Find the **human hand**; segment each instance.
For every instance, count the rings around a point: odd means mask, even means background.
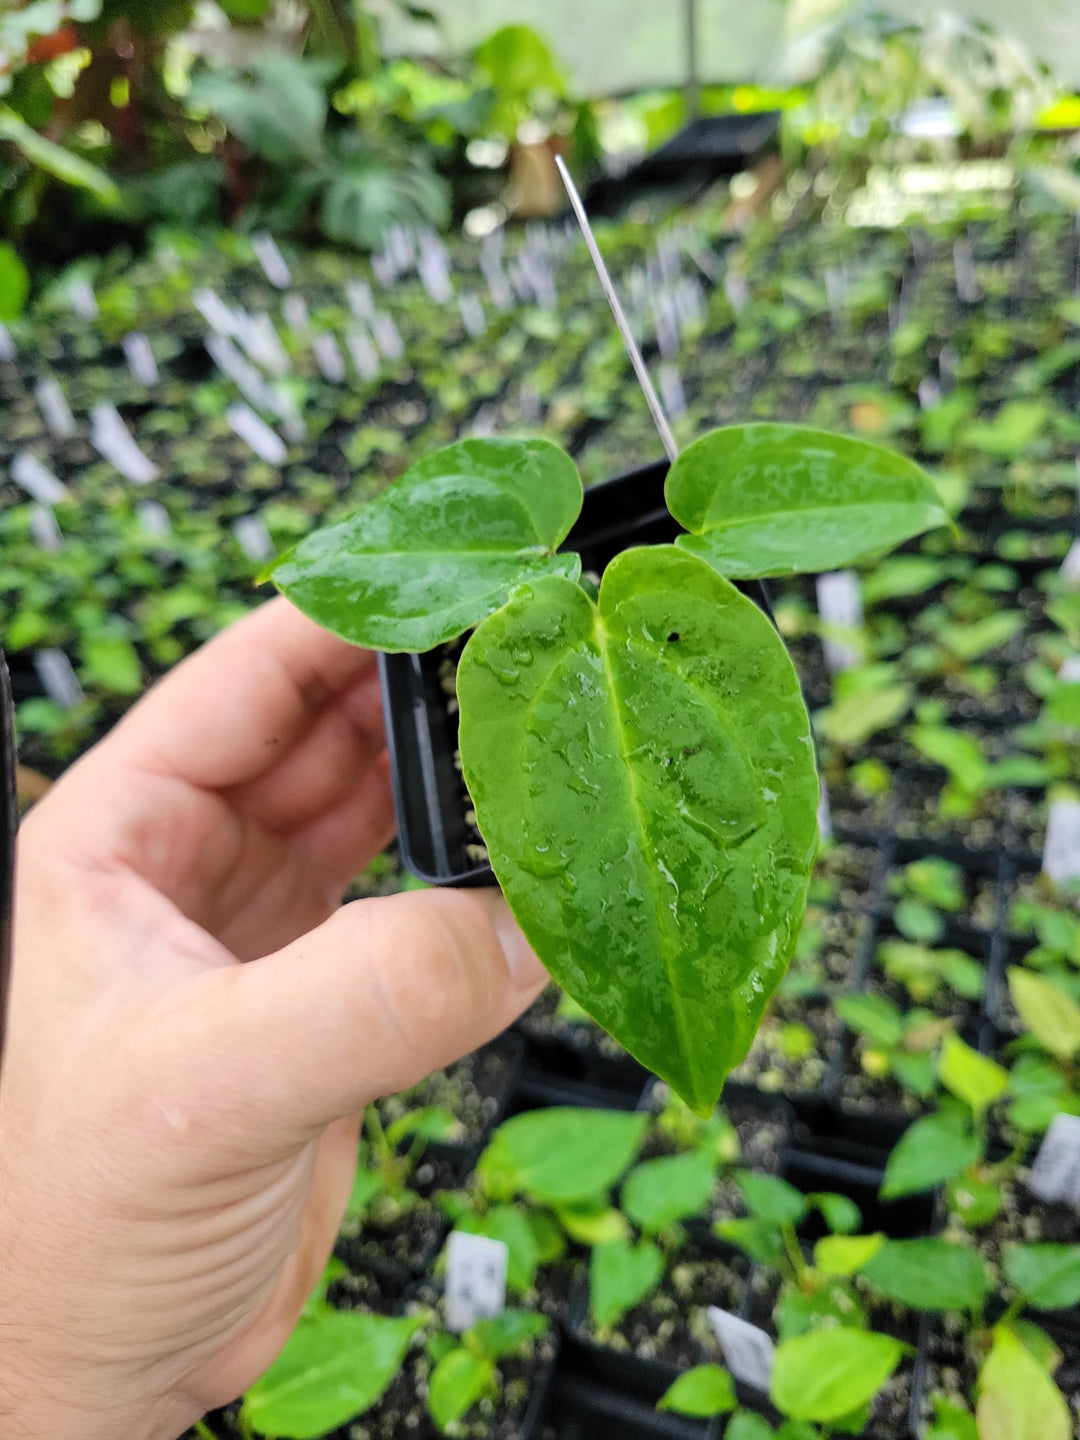
[[[19,835],[12,1004],[0,1104],[0,1433],[19,1440],[171,1440],[207,1410],[239,1395],[265,1369],[288,1336],[333,1244],[355,1171],[359,1116],[370,1099],[408,1086],[499,1032],[537,995],[547,978],[495,892],[422,891],[339,906],[346,885],[394,833],[375,657],[332,638],[278,599],[228,630],[162,681],[29,815]]]

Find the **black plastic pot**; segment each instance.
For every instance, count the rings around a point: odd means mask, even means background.
[[[467,854],[471,834],[465,818],[468,797],[455,766],[456,718],[449,717],[437,670],[445,653],[440,649],[417,654],[379,655],[379,665],[400,848],[403,862],[417,877],[431,885],[482,886],[496,883],[489,865]],[[669,463],[662,459],[586,489],[580,516],[561,548],[580,553],[584,570],[600,574],[616,554],[632,546],[672,542],[681,530],[665,506],[663,487]],[[768,592],[761,582],[751,582],[746,592],[769,613]]]

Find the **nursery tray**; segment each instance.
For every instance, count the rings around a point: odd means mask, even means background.
[[[455,766],[456,725],[450,721],[437,673],[444,652],[439,649],[417,654],[380,654],[378,658],[400,849],[404,865],[421,880],[430,885],[489,886],[497,883],[489,866],[468,856],[469,832],[465,817],[466,791]],[[561,549],[579,552],[584,570],[600,574],[615,555],[632,546],[671,543],[681,531],[663,500],[668,461],[658,460],[586,489],[581,513]],[[771,616],[767,587],[759,581],[739,586]]]

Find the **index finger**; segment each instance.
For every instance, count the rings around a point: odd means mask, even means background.
[[[328,633],[280,597],[264,603],[202,647],[159,682],[112,733],[104,746],[123,745],[125,762],[208,789],[222,789],[251,782],[273,766],[308,732],[323,710],[376,663],[374,653],[351,645]]]

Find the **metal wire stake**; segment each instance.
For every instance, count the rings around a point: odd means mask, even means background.
[[[644,394],[651,415],[669,460],[673,463],[679,453],[676,441],[650,378],[639,348],[632,334],[610,276],[598,247],[580,196],[561,156],[556,155],[555,161],[617,326],[624,342],[636,376]]]

